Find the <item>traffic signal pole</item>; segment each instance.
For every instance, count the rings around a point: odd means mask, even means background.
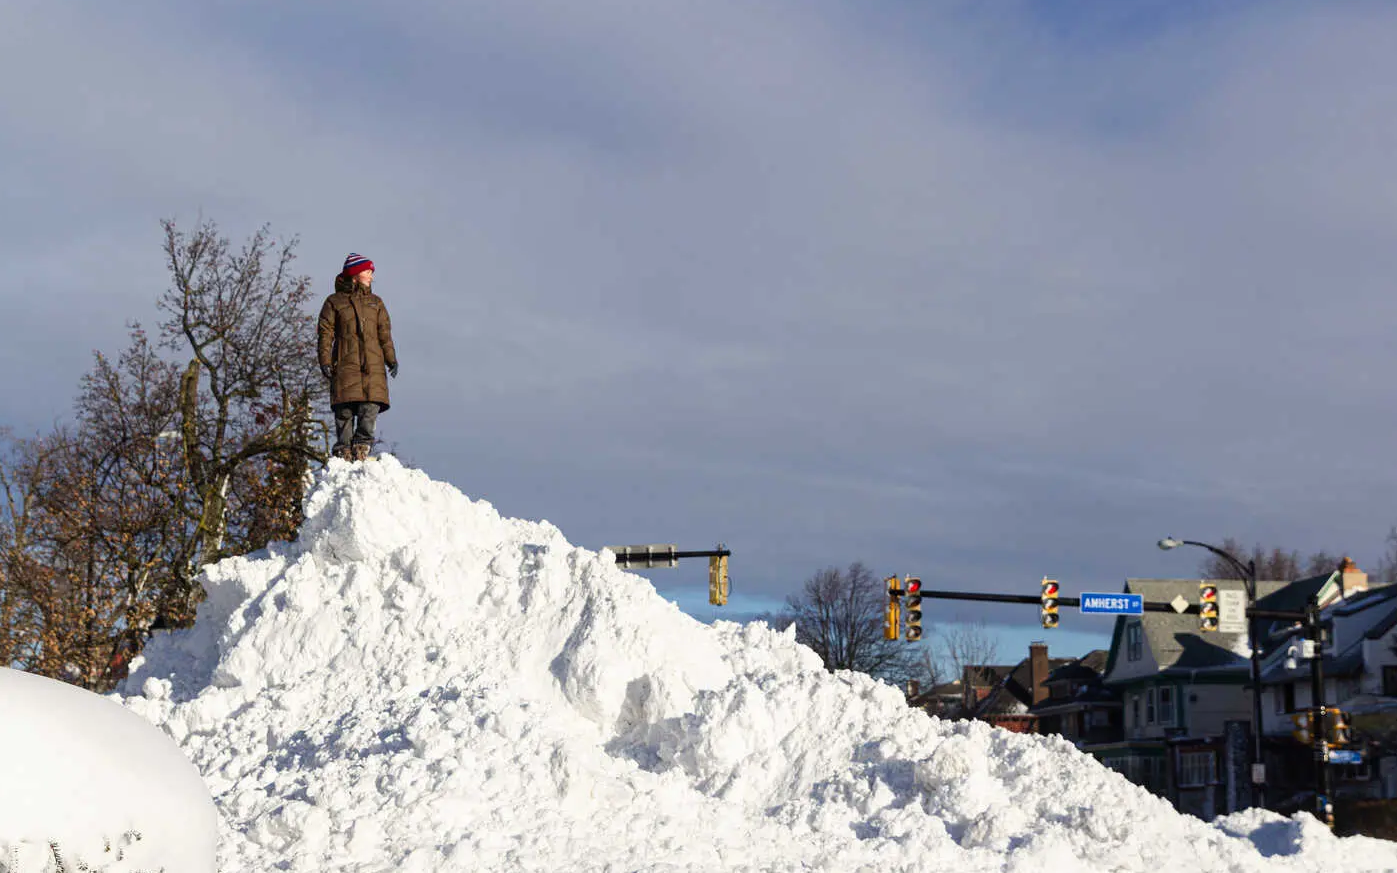
[[[1306,615],[1307,637],[1313,642],[1314,650],[1310,663],[1311,669],[1311,719],[1315,766],[1315,815],[1332,829],[1334,825],[1333,805],[1330,799],[1330,785],[1327,719],[1328,714],[1324,698],[1322,632],[1319,607],[1317,597],[1312,596],[1307,604]]]

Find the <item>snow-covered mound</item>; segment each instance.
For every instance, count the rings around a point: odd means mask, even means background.
[[[214,873],[217,814],[199,773],[167,735],[109,699],[65,683],[0,667],[0,858],[0,873],[38,873],[55,870],[119,873],[160,870]]]
[[[126,704],[167,730],[199,766],[222,814],[222,873],[266,871],[666,870],[957,870],[1086,871],[1397,870],[1397,846],[1367,838],[1337,839],[1311,818],[1252,813],[1209,824],[1184,815],[1055,738],[1016,735],[975,723],[944,723],[906,707],[898,690],[858,674],[826,674],[813,653],[765,626],[697,623],[605,556],[571,546],[553,525],[503,518],[488,505],[385,457],[370,463],[331,462],[310,492],[300,541],[209,568],[206,600],[194,629],[154,639],[124,688]]]

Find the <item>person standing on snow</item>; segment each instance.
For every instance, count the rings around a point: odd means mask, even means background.
[[[381,298],[371,291],[374,269],[373,261],[353,252],[346,257],[341,273],[334,279],[334,291],[323,304],[318,321],[318,361],[323,375],[331,384],[331,406],[334,413],[337,436],[332,455],[348,460],[366,460],[373,443],[377,414],[390,408],[386,372],[397,378],[398,360],[392,338],[389,314]]]

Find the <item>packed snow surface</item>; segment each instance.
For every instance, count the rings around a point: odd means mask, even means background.
[[[110,873],[164,869],[184,873],[214,873],[218,815],[199,773],[166,734],[112,700],[62,682],[0,667],[0,828],[0,872],[31,873],[53,870],[101,870]]]
[[[1186,816],[1056,738],[1013,734],[976,722],[944,722],[908,708],[898,690],[857,673],[826,673],[814,653],[762,625],[701,624],[659,596],[646,579],[617,569],[610,556],[571,546],[552,524],[502,518],[492,507],[387,456],[363,464],[332,461],[309,493],[299,541],[211,566],[196,627],[153,639],[123,689],[125,704],[167,731],[201,770],[221,814],[220,865],[224,873],[275,871],[809,871],[1369,871],[1397,869],[1397,845],[1365,838],[1337,839],[1311,817],[1251,812],[1208,823]]]

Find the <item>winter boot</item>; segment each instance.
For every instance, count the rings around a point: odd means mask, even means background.
[[[366,443],[357,443],[352,446],[353,452],[353,461],[364,461],[369,459],[370,445]]]
[[[350,446],[337,446],[333,448],[332,453],[333,457],[339,458],[348,461],[353,460],[353,454]]]

